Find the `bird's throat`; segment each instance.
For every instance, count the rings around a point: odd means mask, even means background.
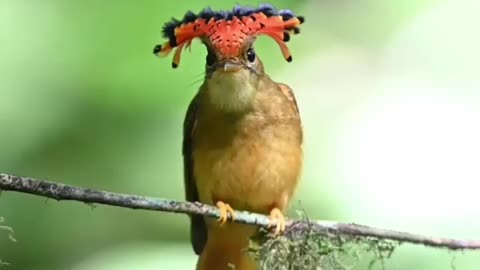
[[[248,70],[242,70],[234,72],[216,72],[206,81],[207,85],[209,101],[213,105],[218,109],[229,112],[239,112],[246,111],[252,107],[256,93],[256,80]]]

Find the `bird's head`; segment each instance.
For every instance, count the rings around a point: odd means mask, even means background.
[[[172,65],[173,69],[179,66],[182,49],[190,46],[192,41],[198,37],[207,47],[206,68],[206,83],[211,92],[215,103],[227,109],[245,108],[245,104],[250,102],[255,92],[258,79],[264,75],[262,62],[257,56],[253,46],[255,40],[258,35],[266,35],[272,38],[279,46],[284,57],[289,63],[293,59],[286,44],[290,39],[290,35],[300,33],[299,27],[304,21],[304,17],[296,16],[291,10],[277,10],[273,6],[264,4],[256,8],[252,8],[236,6],[230,11],[214,11],[209,8],[204,9],[199,13],[187,12],[182,20],[173,19],[164,25],[163,32],[164,37],[169,39],[164,44],[155,46],[154,54],[164,57],[175,49]]]

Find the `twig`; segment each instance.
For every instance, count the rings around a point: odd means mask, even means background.
[[[21,192],[59,200],[69,200],[78,201],[89,204],[96,203],[134,209],[139,209],[188,214],[195,214],[218,218],[220,212],[214,207],[199,203],[183,202],[165,199],[108,192],[82,188],[64,184],[5,174],[0,174],[0,190]],[[426,246],[444,248],[452,250],[480,250],[480,240],[465,240],[433,237],[409,233],[371,227],[352,223],[345,223],[330,221],[314,221],[290,220],[286,223],[289,230],[294,230],[299,232],[312,230],[318,233],[364,237],[369,237],[415,244],[421,244]],[[236,211],[236,217],[234,222],[255,225],[266,228],[269,224],[269,220],[267,216],[259,214],[242,211]]]
[[[16,242],[16,240],[14,236],[14,231],[11,227],[4,225],[0,225],[0,230],[6,230],[9,234],[9,238],[12,242]],[[0,223],[2,223],[4,222],[4,218],[2,217],[0,217]],[[2,263],[0,259],[0,261],[0,266]]]

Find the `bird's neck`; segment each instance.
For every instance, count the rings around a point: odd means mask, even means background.
[[[227,112],[238,113],[247,111],[253,107],[255,99],[258,81],[255,77],[254,79],[248,70],[242,70],[237,72],[222,73],[206,79],[206,93],[209,101],[216,109]]]

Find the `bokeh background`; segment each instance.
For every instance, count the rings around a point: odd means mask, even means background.
[[[289,8],[307,17],[301,33],[288,43],[295,59],[290,65],[284,61],[276,44],[267,38],[259,38],[256,49],[272,78],[289,84],[295,91],[305,127],[305,167],[302,181],[291,207],[291,216],[302,208],[310,218],[349,221],[433,235],[463,238],[480,238],[480,38],[478,31],[480,2],[475,0],[341,0],[279,1],[270,1],[280,8]],[[113,1],[5,0],[0,3],[0,26],[2,33],[0,68],[0,171],[98,189],[183,200],[181,145],[181,128],[186,107],[202,82],[205,49],[196,41],[191,52],[185,51],[179,69],[170,69],[170,58],[160,60],[152,54],[153,45],[164,42],[160,34],[162,25],[172,17],[180,17],[189,9],[197,11],[206,6],[229,9],[236,3],[257,5],[260,1]],[[0,198],[0,214],[15,231],[16,243],[9,241],[7,232],[0,229],[0,259],[11,263],[5,269],[51,270],[193,269],[196,259],[190,247],[186,216],[115,208],[103,206],[93,207],[73,202],[60,202],[5,191]],[[480,270],[480,254],[471,252],[454,253],[403,244],[386,263],[387,269],[451,269],[452,262],[458,270]]]

